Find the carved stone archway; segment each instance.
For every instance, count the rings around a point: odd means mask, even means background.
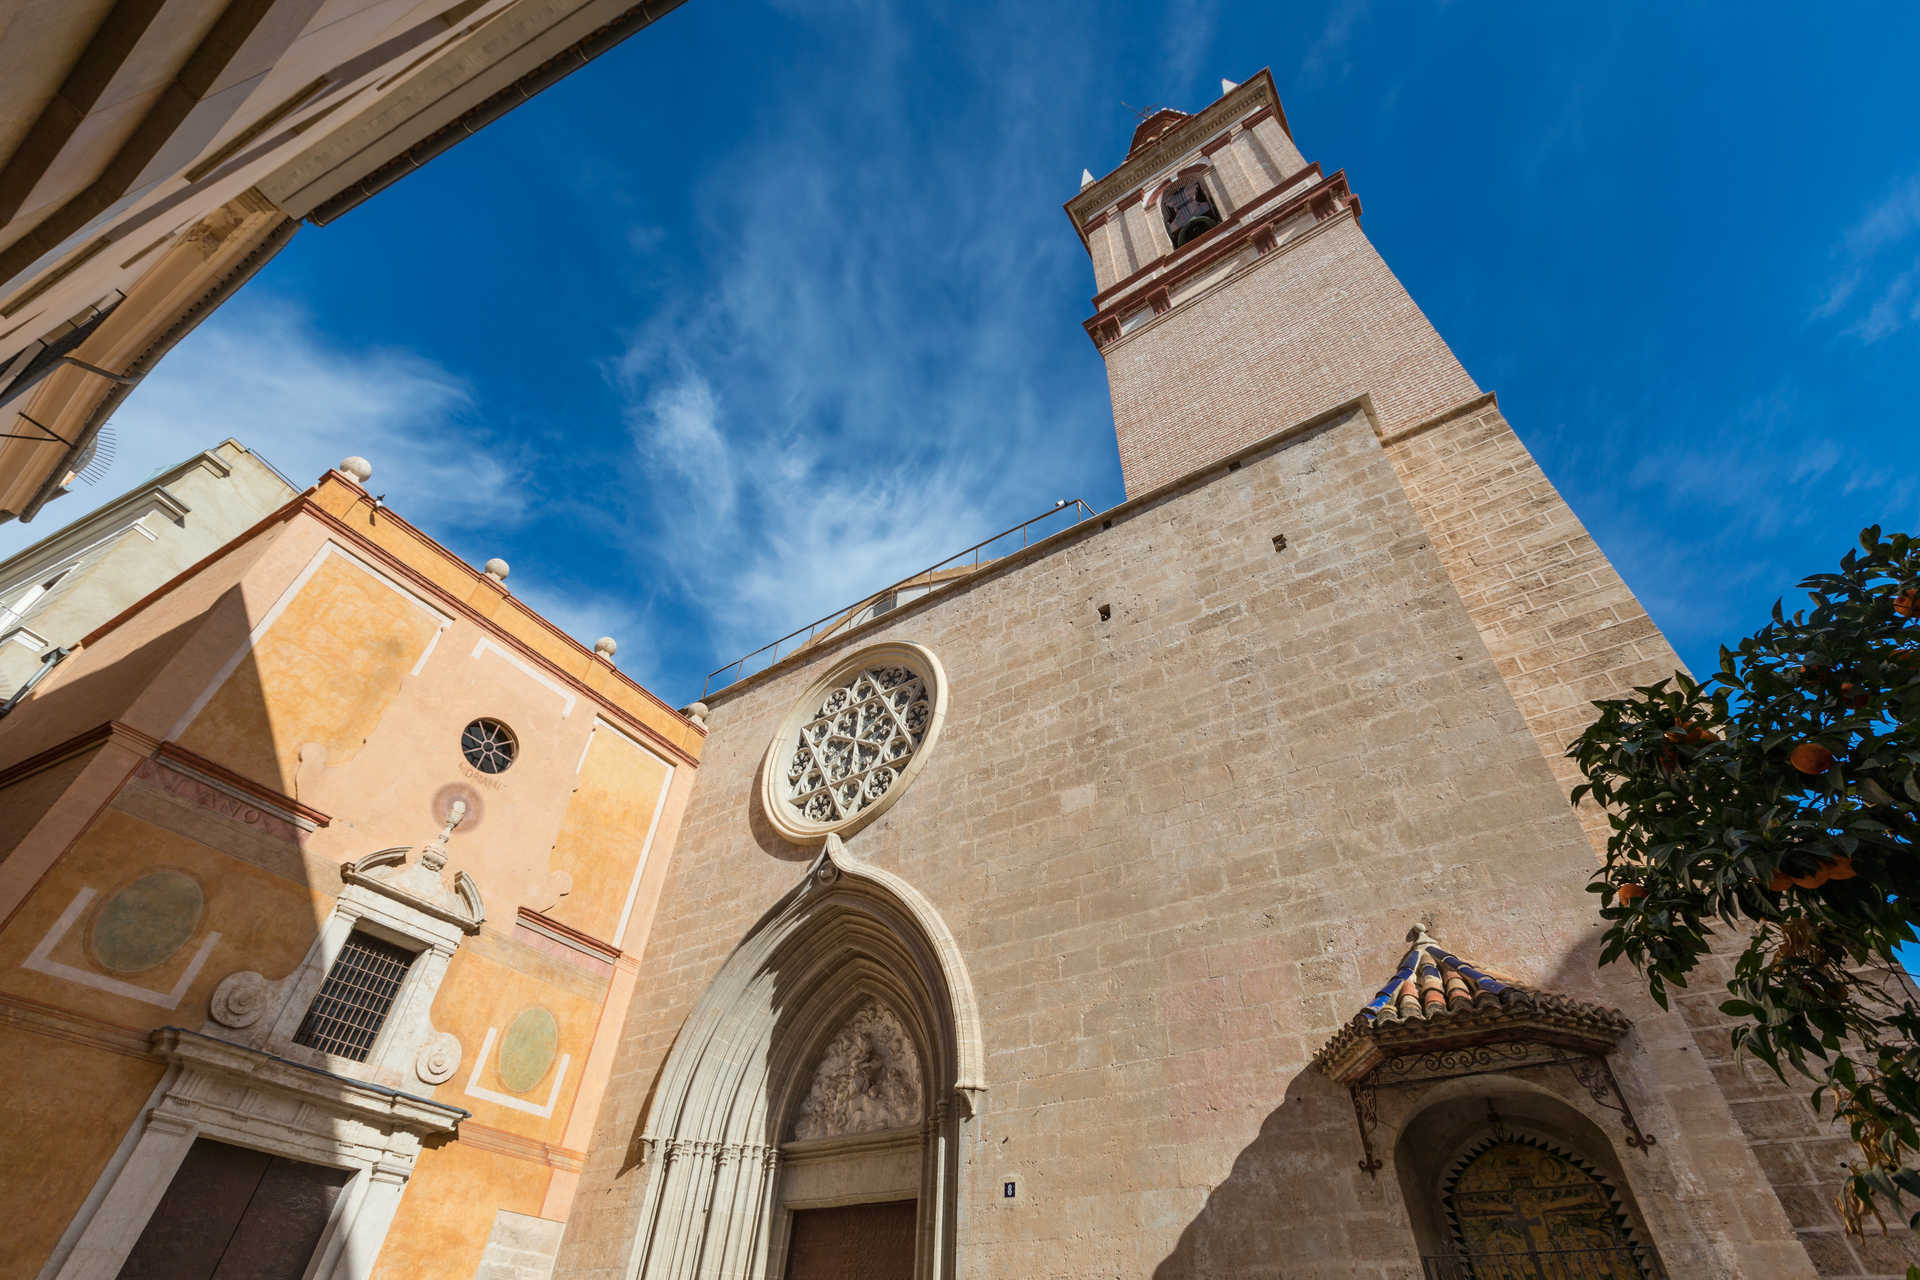
[[[898,877],[850,858],[838,836],[831,836],[803,880],[760,919],[721,969],[689,1018],[665,1063],[640,1137],[646,1187],[625,1274],[638,1280],[778,1277],[784,1259],[790,1215],[780,1202],[781,1150],[835,1038],[874,1009],[904,1034],[920,1078],[914,1117],[906,1116],[897,1090],[885,1108],[886,1133],[900,1134],[903,1120],[918,1127],[919,1162],[914,1273],[916,1280],[942,1280],[953,1275],[962,1134],[984,1096],[979,1018],[970,982],[950,931],[925,897]]]

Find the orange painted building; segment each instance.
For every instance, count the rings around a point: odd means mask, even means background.
[[[0,1158],[39,1175],[0,1184],[0,1276],[237,1275],[276,1266],[312,1276],[473,1277],[548,1265],[570,1205],[705,730],[617,671],[609,641],[588,652],[513,597],[503,563],[474,570],[366,494],[364,464],[355,459],[86,638],[0,718],[0,1049],[10,1068]]]

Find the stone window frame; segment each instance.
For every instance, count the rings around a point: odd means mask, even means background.
[[[865,647],[847,656],[810,683],[783,718],[766,751],[761,770],[760,797],[762,811],[776,831],[790,843],[815,846],[831,835],[847,837],[874,821],[897,802],[925,766],[935,748],[947,714],[948,684],[944,667],[929,648],[913,642],[891,641]],[[853,679],[863,670],[886,666],[904,666],[914,671],[926,688],[931,710],[927,728],[892,785],[880,797],[848,817],[829,822],[811,822],[796,811],[783,793],[788,762],[801,730],[831,691]]]
[[[351,1171],[307,1272],[308,1280],[358,1280],[371,1272],[425,1139],[455,1136],[466,1109],[433,1100],[433,1092],[458,1071],[463,1049],[455,1036],[433,1029],[429,1014],[452,955],[466,936],[478,933],[485,911],[476,883],[462,870],[444,882],[445,842],[461,815],[458,811],[432,846],[382,850],[340,866],[344,886],[301,964],[277,982],[249,970],[230,974],[215,987],[201,1031],[168,1025],[153,1032],[153,1048],[169,1067],[41,1270],[39,1280],[111,1280],[143,1231],[195,1139],[204,1137],[294,1160]],[[416,950],[416,957],[364,1063],[295,1044],[292,1039],[347,937],[357,929]]]

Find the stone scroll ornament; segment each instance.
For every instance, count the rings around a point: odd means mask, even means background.
[[[257,1022],[265,1012],[275,985],[258,972],[238,971],[227,976],[216,987],[210,999],[210,1014],[213,1020],[225,1026],[237,1029],[245,1028]]]
[[[458,1069],[462,1056],[462,1047],[458,1038],[448,1032],[436,1032],[422,1045],[415,1059],[415,1073],[423,1082],[436,1085],[450,1079]]]
[[[791,841],[812,843],[833,832],[847,837],[888,808],[921,769],[932,750],[945,714],[945,678],[936,657],[922,645],[887,641],[858,652],[833,667],[801,694],[770,744],[762,775],[763,809],[774,828]]]
[[[796,1139],[842,1137],[915,1125],[922,1119],[923,1089],[919,1059],[912,1040],[895,1013],[871,1002],[858,1010],[825,1049],[795,1119],[793,1134]]]

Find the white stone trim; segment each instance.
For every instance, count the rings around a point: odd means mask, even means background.
[[[81,917],[97,894],[92,887],[83,887],[23,962],[20,967],[66,981],[169,1010],[177,1008],[199,974],[221,936],[217,931],[209,932],[171,990],[162,992],[53,960],[51,954]]]
[[[441,622],[409,672],[410,676],[415,676],[419,675],[434,651],[441,636],[445,634],[451,625],[451,618],[445,618]]]
[[[452,873],[452,889],[446,884],[444,842],[452,823],[436,842],[418,850],[405,847],[379,851],[340,866],[345,885],[299,966],[277,981],[246,970],[227,975],[213,993],[208,1029],[232,1043],[305,1067],[381,1087],[433,1096],[435,1086],[457,1072],[460,1056],[458,1040],[432,1026],[431,1007],[460,941],[478,930],[485,915],[477,887],[465,872]],[[356,927],[416,951],[415,958],[364,1062],[295,1043],[294,1038],[337,956]]]
[[[455,949],[485,918],[478,888],[465,872],[455,872],[447,884],[445,840],[457,823],[457,813],[433,845],[379,851],[341,866],[344,887],[300,966],[277,982],[246,970],[230,974],[216,987],[202,1032],[166,1026],[153,1033],[154,1049],[172,1065],[43,1268],[40,1280],[113,1280],[196,1137],[203,1136],[303,1161],[354,1171],[307,1273],[307,1280],[363,1280],[370,1275],[425,1136],[454,1133],[466,1110],[433,1100],[434,1088],[459,1070],[458,1039],[433,1028],[429,1012]],[[335,957],[355,926],[419,949],[365,1063],[294,1044],[292,1040]],[[43,959],[86,910],[94,892],[85,888],[31,958]],[[165,1008],[177,1005],[219,934],[211,934]],[[129,985],[81,974],[103,989]],[[125,993],[160,1004],[156,994],[132,988]],[[562,1057],[554,1094],[568,1065]]]
[[[40,1273],[42,1280],[114,1280],[195,1139],[204,1137],[292,1159],[352,1171],[308,1270],[309,1280],[363,1280],[370,1275],[426,1135],[452,1133],[465,1112],[422,1098],[312,1071],[265,1053],[173,1026],[154,1032],[155,1049],[171,1066]]]
[[[470,657],[476,661],[486,652],[492,652],[533,680],[561,698],[563,706],[562,719],[566,719],[571,713],[577,701],[576,695],[529,664],[490,638],[482,637],[476,644]]]
[[[542,1105],[482,1086],[478,1083],[498,1038],[498,1027],[489,1026],[463,1091],[467,1095],[543,1118],[551,1118],[556,1106],[570,1062],[570,1055],[562,1053],[557,1060],[553,1082],[546,1103]]]
[[[25,626],[19,626],[0,635],[0,642],[9,642],[18,644],[36,653],[43,652],[50,646],[48,639]]]
[[[417,674],[442,633],[451,625],[453,618],[418,594],[339,544],[329,540],[322,545],[294,579],[262,616],[233,654],[223,663],[207,686],[195,699],[166,736],[178,739],[272,626],[329,557],[337,555],[406,599],[438,622],[438,628],[412,670]]]
[[[602,727],[661,764],[665,771],[623,906],[611,940],[617,946],[624,947],[626,933],[637,902],[642,879],[647,868],[667,798],[674,782],[677,770],[675,763],[654,751],[640,740],[600,717],[596,717],[595,731]],[[580,767],[584,766],[585,754],[583,750]]]

